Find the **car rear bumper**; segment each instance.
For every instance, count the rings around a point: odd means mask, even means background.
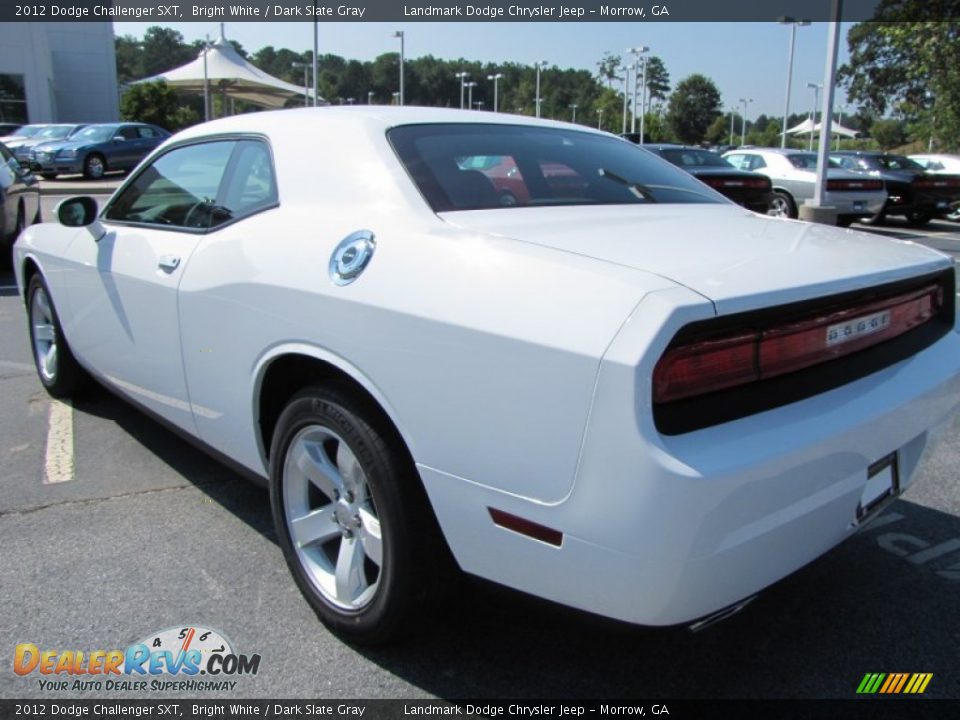
[[[869,466],[894,452],[902,489],[910,485],[924,453],[960,402],[960,335],[953,331],[910,359],[830,391],[783,407],[697,431],[669,437],[656,433],[648,404],[649,368],[629,361],[633,349],[652,345],[641,323],[626,326],[603,362],[574,486],[569,496],[557,504],[544,504],[517,497],[423,466],[418,467],[454,555],[466,571],[574,607],[637,624],[668,625],[690,622],[749,597],[822,555],[858,529],[857,511],[867,484]],[[559,547],[498,526],[491,520],[490,507],[564,533]]]

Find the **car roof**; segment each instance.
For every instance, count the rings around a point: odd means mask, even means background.
[[[723,154],[730,154],[742,152],[757,153],[762,153],[787,156],[787,155],[798,154],[810,154],[811,151],[792,148],[780,148],[752,147],[748,148],[744,147],[728,151]]]
[[[512,114],[442,108],[352,105],[354,106],[327,106],[277,110],[231,116],[196,125],[177,133],[177,139],[187,139],[225,132],[311,132],[316,130],[315,123],[327,121],[345,121],[379,127],[384,130],[403,125],[459,123],[466,124],[515,125],[538,127],[550,127],[620,139],[615,135],[582,125]]]

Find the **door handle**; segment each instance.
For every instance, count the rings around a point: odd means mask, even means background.
[[[180,265],[180,258],[172,255],[162,255],[158,261],[158,267],[163,270],[169,273],[174,271]]]

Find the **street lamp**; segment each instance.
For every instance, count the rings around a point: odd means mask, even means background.
[[[623,74],[623,95],[624,97],[623,102],[622,125],[622,135],[626,135],[627,128],[628,97],[627,92],[629,77],[629,66],[623,66],[619,69]]]
[[[730,108],[730,129],[729,142],[730,146],[733,146],[734,134],[734,122],[736,111],[734,108]]]
[[[577,103],[573,103],[568,106],[572,109],[572,123],[576,123],[576,112],[578,105]]]
[[[208,72],[207,59],[207,53],[211,46],[209,35],[207,35],[201,53],[203,58],[204,78],[204,103],[205,121],[211,120],[211,104]]]
[[[743,104],[742,125],[742,129],[741,146],[745,145],[745,139],[746,117],[747,107],[748,103],[752,103],[754,99],[750,98],[748,99],[740,98],[739,102]]]
[[[374,104],[373,103],[373,98],[375,94],[375,92],[371,90],[367,92],[368,105]]]
[[[778,19],[778,22],[782,24],[789,24],[791,27],[791,37],[789,47],[786,92],[784,114],[782,131],[781,148],[785,148],[786,144],[786,134],[789,112],[792,78],[793,65],[796,31],[796,27],[810,26],[810,21],[806,20],[795,20],[794,18],[785,16]]]
[[[482,110],[485,104],[485,102],[481,100],[479,100],[474,102],[474,106],[476,110]]]
[[[464,96],[465,80],[470,77],[470,74],[464,71],[457,72],[454,76],[460,80],[460,109],[464,109]]]
[[[597,108],[596,112],[598,116],[598,123],[597,127],[599,129],[597,130],[602,129],[602,124],[604,108]]]
[[[541,104],[542,100],[541,95],[541,69],[547,65],[547,61],[539,61],[535,63],[536,73],[536,92],[535,105],[536,109],[535,113],[535,117],[540,118],[541,114]]]
[[[498,111],[498,81],[505,76],[501,73],[495,73],[497,74],[487,76],[487,80],[492,80],[494,83],[494,96],[493,111],[496,112]]]
[[[626,52],[633,54],[635,58],[633,67],[634,71],[633,98],[633,109],[631,127],[631,133],[636,133],[637,107],[637,73],[641,57],[643,57],[643,75],[645,84],[645,79],[646,59],[643,55],[648,52],[650,48],[646,46],[641,46],[634,48],[628,48]]]
[[[404,67],[405,63],[404,58],[404,31],[395,31],[392,36],[400,39],[400,52],[399,75],[399,105],[404,106]]]
[[[317,0],[313,0],[313,7],[314,13],[313,18],[313,53],[311,61],[312,62],[313,84],[313,106],[316,107],[318,103],[318,27]]]
[[[473,109],[473,99],[472,101],[473,88],[479,84],[475,81],[471,81],[464,84],[468,90],[468,108]]]
[[[812,152],[813,146],[813,142],[814,128],[816,124],[816,108],[818,104],[819,92],[823,87],[823,85],[811,82],[807,82],[806,87],[814,90],[814,96],[813,111],[811,117],[811,123],[809,145],[808,149]]]
[[[311,63],[306,63],[294,61],[290,64],[294,68],[303,68],[304,72],[304,107],[308,106],[309,102],[309,94],[308,71],[311,67]]]
[[[393,105],[397,105],[399,101],[400,95],[399,91],[392,92]]]
[[[839,115],[838,126],[842,127],[842,123],[844,111],[848,108],[848,104],[840,104],[839,107]],[[841,135],[839,131],[837,132],[836,149],[838,152],[840,149],[840,139]]]

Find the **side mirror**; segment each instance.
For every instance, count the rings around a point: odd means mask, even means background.
[[[115,142],[125,141],[125,137],[121,135],[115,135],[112,139],[114,143]]]
[[[55,213],[60,224],[69,227],[85,227],[90,225],[97,219],[98,207],[97,202],[92,197],[82,196],[65,199],[56,206]]]

